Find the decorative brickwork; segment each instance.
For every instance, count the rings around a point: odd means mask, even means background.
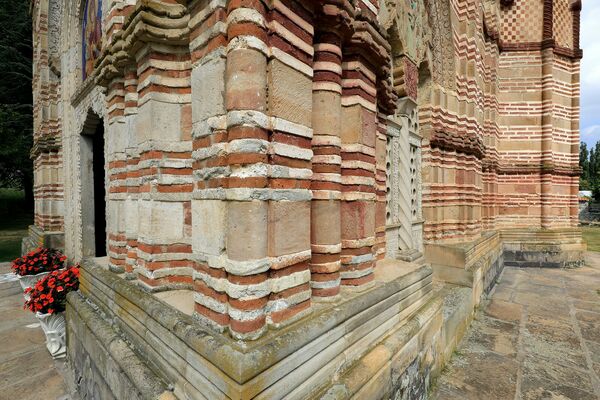
[[[571,6],[571,0],[560,0],[555,2],[553,9],[553,15],[554,35],[555,41],[558,46],[566,48],[572,48],[574,44],[573,13]]]
[[[506,6],[503,10],[501,33],[502,41],[508,44],[538,43],[542,40],[544,7],[545,0],[516,0],[511,4]]]

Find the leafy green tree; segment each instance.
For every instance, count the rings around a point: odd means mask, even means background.
[[[594,149],[595,148],[591,148],[589,152],[588,173],[588,178],[591,182],[594,178],[595,174],[594,166],[595,168],[595,159],[596,155]]]
[[[579,165],[582,171],[581,179],[587,181],[589,180],[589,152],[587,148],[587,144],[585,142],[581,142],[580,144]]]
[[[0,187],[15,187],[24,189],[28,202],[33,203],[32,185],[33,181],[33,168],[29,153],[32,143],[32,129],[33,125],[32,110],[32,34],[31,19],[29,13],[29,2],[25,1],[0,0],[0,71],[2,78],[0,82]]]

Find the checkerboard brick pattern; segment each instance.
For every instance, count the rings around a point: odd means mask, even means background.
[[[538,42],[542,40],[543,21],[543,0],[515,0],[514,4],[509,7],[504,7],[505,11],[502,23],[502,40],[509,43]]]
[[[553,9],[554,13],[553,19],[554,33],[554,37],[558,46],[569,48],[573,45],[573,14],[570,8],[570,0],[555,0]]]

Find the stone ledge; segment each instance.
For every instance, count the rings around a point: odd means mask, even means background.
[[[81,292],[102,310],[112,322],[163,378],[174,385],[177,395],[207,395],[211,397],[245,398],[266,396],[270,391],[283,395],[292,390],[295,382],[303,381],[315,375],[327,380],[327,375],[315,374],[325,368],[334,368],[339,371],[349,367],[393,328],[416,312],[431,295],[432,269],[427,266],[417,266],[399,261],[385,260],[378,264],[375,275],[376,285],[362,292],[346,290],[335,303],[315,303],[310,315],[283,329],[269,332],[265,337],[253,342],[241,342],[211,331],[194,319],[174,309],[159,299],[111,273],[93,265],[83,265],[81,275]]]
[[[443,300],[443,304],[442,308],[443,314],[443,338],[442,345],[443,363],[449,361],[454,350],[455,350],[467,331],[473,318],[476,309],[473,301],[472,288],[456,286],[447,284],[442,284],[436,291],[436,295],[440,296]]]
[[[497,231],[483,233],[481,238],[472,241],[466,242],[448,244],[440,243],[429,243],[425,245],[427,262],[440,264],[442,265],[464,269],[470,269],[478,260],[481,256],[488,252],[491,247],[495,247],[500,239],[500,235]]]
[[[160,378],[149,368],[141,360],[129,346],[116,332],[78,292],[69,293],[67,311],[69,355],[70,362],[76,369],[75,373],[78,377],[77,381],[89,381],[94,384],[83,390],[83,395],[87,394],[94,398],[131,398],[165,400],[174,400],[174,396]]]
[[[444,282],[456,285],[473,288],[472,295],[472,301],[475,308],[480,302],[483,294],[488,293],[493,287],[497,278],[503,269],[504,263],[503,251],[500,232],[485,232],[480,239],[469,242],[450,244],[425,244],[426,261],[431,263],[436,281]]]
[[[520,229],[502,230],[500,233],[503,245],[503,249],[506,266],[525,267],[570,268],[584,266],[584,256],[587,246],[582,237],[581,230],[577,228],[565,228],[563,229],[546,229],[542,230]]]
[[[383,341],[373,348],[354,364],[352,368],[337,379],[332,379],[331,385],[309,398],[318,399],[343,399],[348,398],[365,399],[388,398],[407,398],[398,396],[398,392],[404,387],[416,385],[410,380],[415,380],[416,376],[410,376],[410,365],[418,365],[417,371],[423,375],[416,380],[422,380],[420,392],[426,393],[430,382],[441,369],[441,364],[438,354],[441,337],[439,333],[442,328],[442,301],[440,297],[436,296],[420,308],[416,314],[404,323],[397,326]],[[303,385],[310,384],[306,381]]]

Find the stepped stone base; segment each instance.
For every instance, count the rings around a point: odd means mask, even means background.
[[[317,398],[332,395],[336,398],[350,398],[371,387],[372,391],[381,390],[381,395],[405,390],[424,391],[434,371],[439,371],[440,327],[442,321],[441,300],[433,298],[431,267],[384,259],[377,264],[374,285],[362,291],[344,289],[337,301],[314,304],[312,313],[287,327],[269,332],[257,341],[242,342],[212,331],[188,315],[172,307],[155,295],[144,291],[133,283],[91,262],[82,267],[80,293],[70,295],[68,305],[69,353],[76,376],[84,377],[90,370],[95,378],[81,380],[80,392],[89,393],[110,391],[105,398],[123,398],[122,394],[142,390],[148,380],[155,381],[152,391],[141,398],[158,398],[166,387],[172,388],[174,397],[181,399],[224,398],[236,399]],[[124,371],[123,378],[114,379],[119,370]],[[406,379],[412,382],[409,389],[402,386]],[[386,379],[386,386],[379,386],[378,379]]]
[[[504,266],[525,267],[549,267],[568,268],[582,266],[584,262],[584,254],[586,246],[578,229],[536,230],[517,229],[489,232],[484,233],[481,238],[471,242],[448,244],[427,244],[425,248],[426,261],[431,264],[436,280],[449,283],[473,288],[473,300],[475,305],[479,304],[482,295],[487,294],[493,287]]]
[[[587,249],[587,244],[583,241],[580,229],[540,230],[536,231],[522,229],[501,231],[501,236],[504,248],[505,266],[524,267],[569,268],[584,266],[584,254]]]
[[[426,261],[432,265],[436,281],[472,288],[472,303],[474,307],[478,306],[483,296],[492,289],[504,265],[504,257],[500,233],[490,231],[477,240],[471,242],[454,244],[427,244],[425,249]]]
[[[428,245],[425,253],[428,264],[385,259],[376,264],[374,284],[360,291],[345,288],[335,302],[314,303],[310,314],[282,329],[271,331],[256,341],[237,341],[226,335],[213,331],[192,317],[193,292],[183,290],[156,294],[145,291],[133,281],[108,270],[96,261],[87,261],[81,269],[81,292],[70,294],[67,308],[69,357],[81,392],[93,398],[196,399],[367,399],[399,398],[404,399],[425,399],[429,385],[434,381],[464,335],[480,302],[491,290],[514,246],[542,246],[550,235],[540,233],[539,242],[523,241],[513,231],[487,233],[475,242],[449,245]],[[574,265],[581,248],[575,232],[563,232],[561,238],[571,237],[573,242],[555,246],[567,251],[565,265]]]

